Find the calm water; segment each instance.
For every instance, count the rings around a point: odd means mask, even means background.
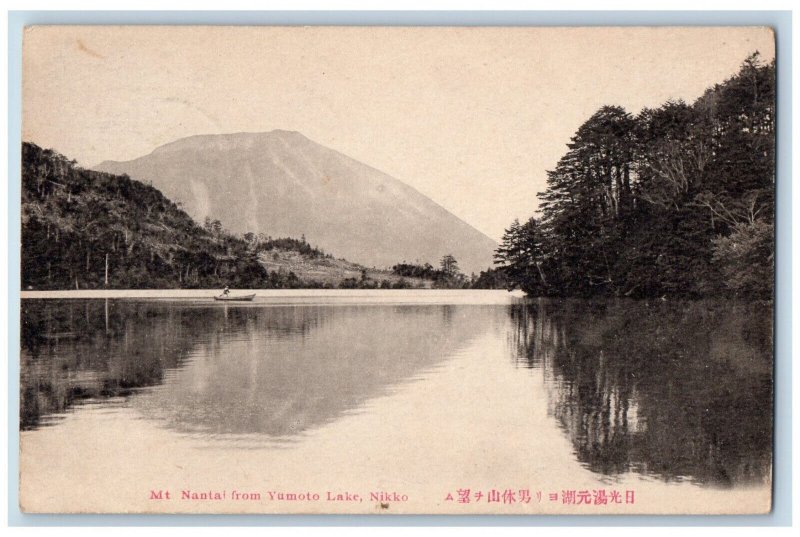
[[[410,451],[429,445],[447,461],[448,443],[498,446],[534,474],[561,476],[579,471],[603,484],[633,478],[656,484],[682,483],[704,488],[727,489],[770,482],[772,441],[772,342],[771,305],[713,301],[678,302],[513,300],[504,294],[463,293],[422,303],[397,293],[354,300],[341,297],[267,300],[229,306],[202,300],[22,300],[21,417],[24,445],[39,453],[67,440],[75,450],[101,440],[112,446],[97,464],[114,467],[114,446],[137,441],[133,435],[149,426],[190,459],[196,449],[263,450],[291,458],[325,442],[346,446],[359,432],[376,442],[405,430]],[[469,481],[471,475],[462,463],[454,478]]]

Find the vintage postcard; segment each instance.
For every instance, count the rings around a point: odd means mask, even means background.
[[[31,26],[24,31],[21,203],[20,504],[24,513],[595,514],[765,514],[772,506],[773,432],[773,306],[776,115],[775,34],[765,27],[367,27]]]

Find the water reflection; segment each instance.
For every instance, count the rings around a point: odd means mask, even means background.
[[[772,443],[772,332],[770,305],[707,301],[678,303],[631,301],[596,302],[575,300],[561,301],[539,300],[527,305],[509,307],[514,326],[510,337],[517,365],[543,370],[551,413],[571,440],[578,460],[593,471],[610,476],[632,471],[666,480],[689,479],[699,483],[727,486],[770,479]]]
[[[204,328],[186,311],[143,304],[128,304],[123,307],[112,301],[24,301],[22,306],[21,341],[21,399],[20,420],[22,429],[30,429],[49,421],[79,401],[130,395],[137,388],[155,385],[161,381],[166,369],[177,367],[185,358],[196,340],[208,337]]]
[[[175,432],[240,440],[242,434],[272,441],[293,440],[353,412],[370,411],[376,398],[389,395],[409,382],[444,378],[477,397],[452,400],[446,389],[431,394],[429,404],[462,408],[488,403],[499,409],[527,404],[518,394],[531,394],[529,405],[545,390],[548,414],[570,440],[575,453],[563,453],[564,469],[576,460],[605,480],[631,472],[662,481],[686,480],[720,487],[770,481],[772,443],[772,346],[771,305],[718,301],[677,302],[536,300],[523,304],[468,305],[326,304],[229,306],[196,301],[24,300],[22,310],[21,429],[32,429],[55,424],[74,408],[87,403],[125,405],[134,415]],[[408,415],[425,421],[425,408],[387,410],[383,408],[387,428]],[[468,442],[494,432],[497,426],[484,416],[465,434]],[[477,341],[464,356],[480,356],[480,375],[469,369],[476,363],[459,360],[459,352]],[[516,422],[524,435],[533,425],[522,417]],[[509,414],[498,409],[498,424]]]
[[[137,393],[128,403],[146,418],[156,420],[177,431],[218,435],[260,434],[275,438],[286,437],[323,425],[435,367],[492,325],[492,319],[502,319],[503,310],[485,306],[312,306],[244,307],[162,302],[96,301],[38,301],[23,302],[21,423],[24,430],[46,424],[81,400],[94,401]]]

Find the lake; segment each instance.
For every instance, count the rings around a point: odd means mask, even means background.
[[[22,299],[20,426],[21,503],[27,511],[125,512],[562,513],[681,513],[764,512],[769,510],[772,467],[772,304],[725,301],[560,300],[519,298],[502,291],[348,291],[260,292],[254,303],[218,304],[197,292],[182,298]]]

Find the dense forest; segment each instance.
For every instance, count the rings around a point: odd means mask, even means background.
[[[771,298],[773,289],[775,161],[775,61],[765,64],[756,53],[746,59],[737,75],[709,89],[692,104],[674,100],[634,116],[618,106],[603,106],[578,129],[568,145],[568,151],[547,175],[547,189],[540,194],[539,214],[523,224],[516,221],[508,228],[495,256],[499,271],[509,284],[534,295],[660,297],[665,296],[729,296]]]

